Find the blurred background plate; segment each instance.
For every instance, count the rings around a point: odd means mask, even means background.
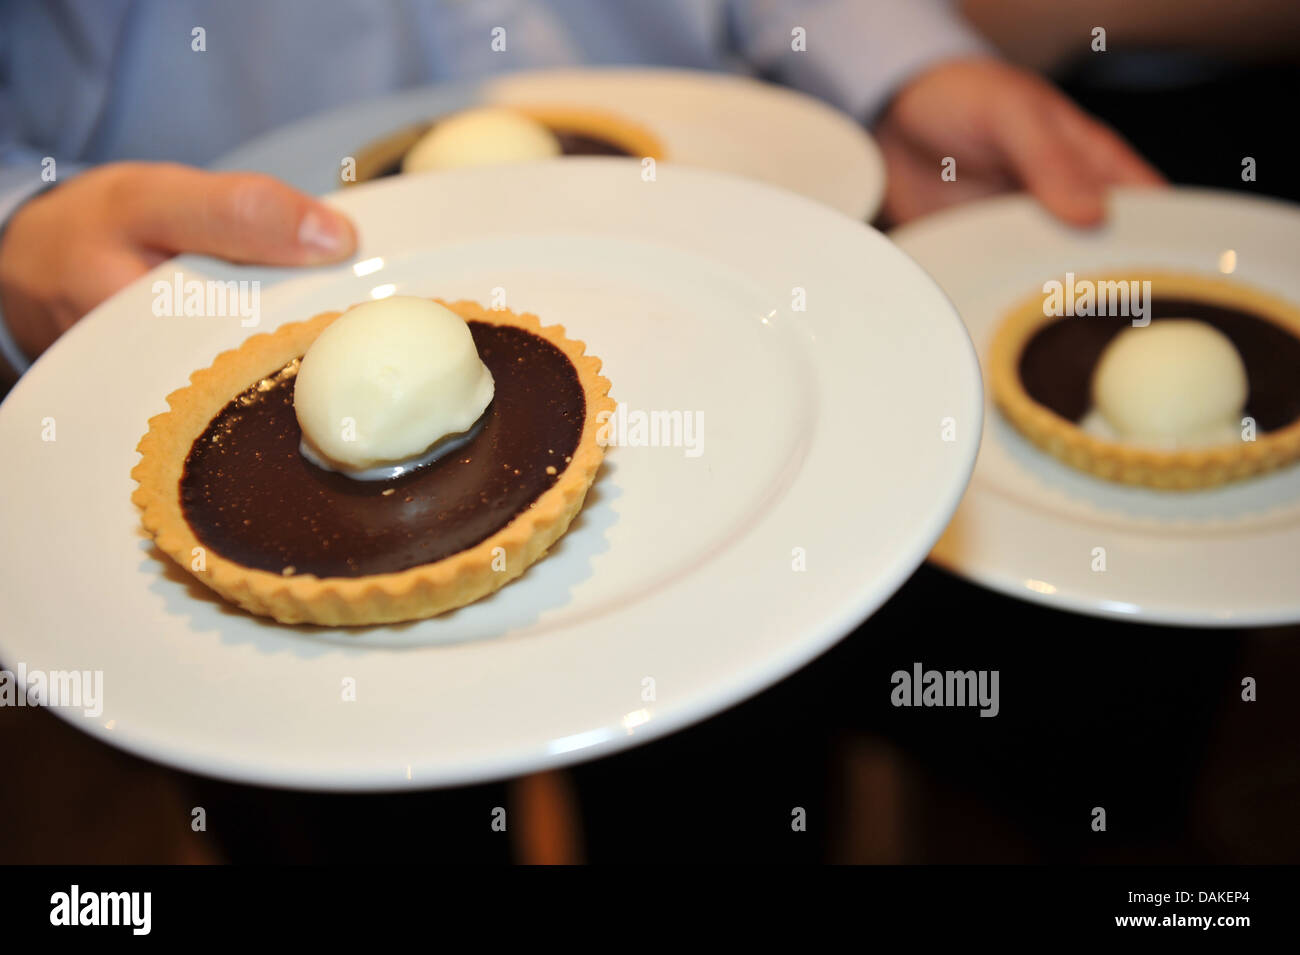
[[[258,138],[212,163],[217,169],[248,169],[274,175],[308,192],[323,194],[338,189],[341,158],[358,154],[367,144],[417,123],[472,106],[495,104],[578,106],[611,111],[646,127],[662,141],[671,162],[730,172],[798,192],[860,220],[871,220],[881,204],[885,182],[884,162],[874,142],[859,123],[818,99],[788,89],[739,76],[687,70],[602,68],[510,73],[475,83],[441,84],[332,110]]]
[[[1081,613],[1187,626],[1252,626],[1300,622],[1300,466],[1208,491],[1173,493],[1124,486],[1090,477],[1037,450],[994,410],[990,400],[977,467],[965,499],[930,559],[973,581],[1014,596]],[[984,362],[998,320],[1014,304],[1060,275],[1152,266],[1231,277],[1300,303],[1300,208],[1288,203],[1197,189],[1116,192],[1106,226],[1094,231],[1072,230],[1055,221],[1027,197],[994,199],[942,213],[893,232],[894,241],[928,269],[960,311]],[[1092,551],[1105,547],[1107,570],[1094,572]]]
[[[977,361],[957,315],[929,277],[880,234],[818,203],[736,177],[669,164],[648,184],[631,160],[560,159],[542,163],[396,178],[342,191],[331,200],[359,223],[363,249],[356,264],[320,271],[271,270],[190,258],[165,263],[89,314],[47,352],[0,406],[0,443],[10,451],[0,517],[0,573],[8,593],[0,659],[32,669],[103,671],[104,712],[51,711],[110,744],[186,769],[248,782],[334,789],[418,788],[502,777],[607,753],[677,729],[758,692],[821,653],[879,606],[919,565],[954,511],[973,466],[982,408]],[[391,293],[493,300],[563,325],[602,359],[615,397],[630,410],[702,414],[696,446],[613,448],[583,512],[549,556],[494,596],[433,620],[348,631],[283,627],[235,610],[192,580],[144,538],[130,495],[136,443],[168,393],[250,333],[236,317],[154,317],[152,283],[180,280],[261,281],[261,329]],[[355,681],[356,702],[340,699],[347,680]],[[48,419],[57,424],[56,441],[41,440]],[[962,423],[950,441],[943,434],[948,419]]]

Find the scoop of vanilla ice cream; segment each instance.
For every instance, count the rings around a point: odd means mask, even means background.
[[[1232,342],[1214,327],[1199,320],[1160,320],[1143,327],[1129,327],[1116,336],[1102,354],[1093,377],[1094,406],[1123,438],[1183,445],[1213,439],[1238,426],[1248,394],[1248,382],[1244,364]]]
[[[405,461],[419,456],[443,438],[469,430],[485,411],[494,394],[494,378],[480,359],[467,323],[448,308],[424,298],[396,296],[355,306],[331,323],[317,338],[302,359],[295,386],[295,411],[309,450],[335,471],[359,471]]]
[[[556,157],[562,152],[559,140],[547,127],[521,113],[506,108],[486,107],[464,111],[440,121],[409,150],[402,162],[403,172],[415,172],[463,166],[526,161]]]

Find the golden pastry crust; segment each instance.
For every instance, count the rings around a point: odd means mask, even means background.
[[[1057,317],[1044,314],[1042,293],[1030,297],[1009,312],[996,332],[989,356],[990,387],[995,404],[1020,432],[1039,447],[1072,466],[1106,480],[1167,490],[1189,490],[1209,488],[1276,469],[1300,460],[1300,420],[1257,437],[1255,441],[1207,448],[1164,450],[1136,446],[1096,437],[1034,400],[1026,391],[1018,371],[1023,350],[1036,331]],[[1076,281],[1151,281],[1152,296],[1190,298],[1239,308],[1268,319],[1300,337],[1300,309],[1279,297],[1239,283],[1201,275],[1159,271],[1136,271],[1079,277]]]
[[[622,148],[633,156],[661,160],[667,157],[662,142],[646,128],[614,113],[594,109],[562,106],[517,106],[509,104],[485,104],[499,105],[526,115],[554,131],[588,135],[603,139]],[[401,159],[434,124],[428,122],[409,126],[369,143],[358,152],[356,158],[355,181],[345,181],[343,185],[353,185],[374,179]]]
[[[192,443],[235,395],[298,357],[341,312],[329,312],[249,338],[240,347],[220,354],[210,367],[194,372],[189,385],[167,396],[170,410],[153,417],[137,448],[142,458],[131,473],[138,485],[131,498],[142,510],[142,523],[160,548],[203,583],[246,610],[287,624],[308,623],[332,626],[378,624],[429,617],[480,599],[519,576],[563,534],[581,507],[603,459],[604,447],[597,439],[601,412],[613,412],[608,380],[599,374],[602,361],[585,353],[584,343],[566,337],[562,325],[543,326],[535,315],[485,309],[475,302],[438,300],[466,320],[520,327],[554,344],[571,360],[586,398],[585,422],[572,458],[554,484],[508,524],[477,545],[433,563],[398,572],[355,577],[285,576],[244,566],[202,546],[183,514],[178,487]]]

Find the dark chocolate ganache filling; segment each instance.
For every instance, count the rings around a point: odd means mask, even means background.
[[[603,138],[586,133],[554,129],[552,131],[559,141],[563,155],[631,156],[631,154],[621,146]]]
[[[559,129],[552,129],[553,133],[559,141],[563,155],[584,156],[608,156],[625,157],[633,155],[616,143],[591,134]],[[402,156],[376,172],[376,178],[395,175],[401,172]]]
[[[298,452],[301,433],[292,402],[298,361],[241,393],[216,415],[190,449],[180,482],[181,509],[202,545],[245,566],[278,573],[310,573],[322,577],[348,577],[400,571],[444,558],[480,543],[507,524],[557,481],[577,447],[585,419],[585,395],[568,356],[548,341],[520,328],[470,321],[469,326],[479,353],[495,379],[495,395],[476,438],[447,456],[391,481],[360,481],[312,465]]]
[[[1152,319],[1196,319],[1210,324],[1230,339],[1241,356],[1248,376],[1250,391],[1245,413],[1254,418],[1261,433],[1279,429],[1300,418],[1300,338],[1268,319],[1225,305],[1180,298],[1153,298],[1150,315]],[[1107,344],[1132,321],[1126,317],[1065,317],[1043,325],[1028,341],[1020,357],[1019,374],[1029,397],[1071,421],[1080,422],[1092,405],[1091,386],[1093,373]]]

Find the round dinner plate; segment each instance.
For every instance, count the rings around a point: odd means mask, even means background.
[[[862,125],[820,100],[795,91],[742,76],[690,70],[603,68],[510,73],[474,83],[453,83],[417,89],[323,113],[261,137],[214,162],[215,169],[251,169],[274,175],[308,192],[323,194],[338,189],[341,158],[356,155],[366,144],[414,124],[475,105],[561,105],[608,110],[646,127],[664,143],[668,161],[733,173],[798,192],[860,220],[870,220],[880,207],[885,185],[885,168],[880,152]]]
[[[0,408],[0,441],[8,451],[0,513],[5,618],[0,657],[11,669],[102,672],[102,713],[59,707],[54,711],[107,742],[185,769],[251,782],[337,789],[397,789],[484,780],[574,761],[656,737],[739,701],[791,672],[850,631],[906,580],[934,544],[966,485],[978,443],[982,393],[975,354],[955,312],[927,275],[876,231],[802,197],[714,172],[667,165],[648,183],[633,160],[573,159],[394,179],[343,191],[330,200],[358,221],[364,248],[353,264],[317,271],[239,267],[195,257],[165,263],[95,310],[40,359]],[[227,605],[162,555],[144,535],[130,499],[136,443],[170,392],[250,333],[392,293],[494,301],[562,325],[599,357],[626,414],[682,413],[682,431],[611,449],[579,519],[545,559],[493,596],[441,617],[402,625],[339,630],[280,626]],[[155,283],[260,281],[260,317],[154,317]]]
[[[988,404],[981,450],[971,485],[953,521],[930,557],[933,561],[973,581],[1011,595],[1086,614],[1188,626],[1252,626],[1300,621],[1300,466],[1203,492],[1166,492],[1125,486],[1090,477],[1039,451]],[[999,198],[956,209],[896,230],[891,237],[930,272],[957,307],[984,362],[1000,316],[1047,281],[1070,271],[1083,274],[1150,266],[1225,276],[1300,302],[1300,210],[1286,203],[1206,190],[1180,189],[1116,192],[1105,227],[1085,232],[1060,225],[1027,197]]]

